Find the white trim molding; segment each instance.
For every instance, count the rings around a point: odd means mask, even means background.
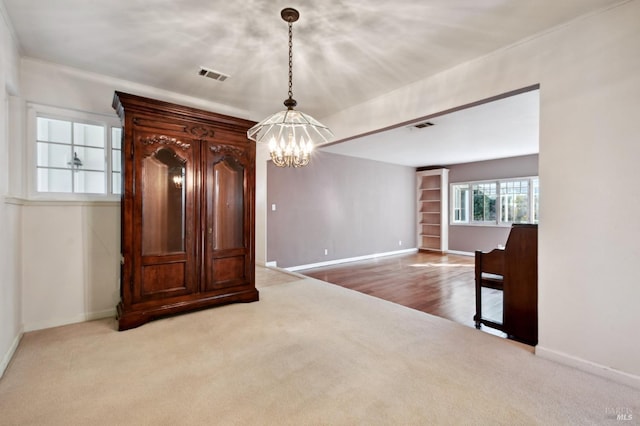
[[[449,250],[448,249],[447,254],[451,254],[463,256],[475,257],[475,253],[474,252],[470,252],[453,250]]]
[[[296,271],[340,264],[363,260],[376,259],[374,258],[389,256],[404,254],[416,253],[419,250],[416,248],[411,248],[413,249],[408,249],[390,252],[378,253],[367,255],[349,258],[339,259],[316,263],[296,266],[283,268],[285,270],[292,272]]]
[[[9,196],[11,197],[4,197],[4,203],[7,204],[22,206],[45,206],[49,207],[54,206],[58,207],[81,206],[120,206],[121,202],[119,195],[118,198],[112,197],[108,198],[104,197],[96,198],[86,197],[86,199],[70,200],[58,200],[36,199],[32,199],[26,198]]]
[[[579,358],[538,345],[535,349],[536,356],[571,367],[575,368],[582,371],[633,387],[640,390],[640,376],[627,373]]]

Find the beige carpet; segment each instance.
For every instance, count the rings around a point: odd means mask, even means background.
[[[623,424],[636,424],[640,415],[640,391],[535,357],[527,347],[455,323],[333,285],[267,270],[260,270],[261,302],[231,305],[155,321],[127,332],[115,332],[115,320],[103,320],[26,333],[0,384],[0,425],[237,425],[474,424],[613,424],[611,409],[628,408],[634,419]]]

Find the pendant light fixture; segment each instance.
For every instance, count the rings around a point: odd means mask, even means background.
[[[307,114],[294,110],[297,103],[293,98],[292,87],[293,74],[292,69],[292,24],[299,19],[299,12],[292,8],[286,8],[281,11],[281,18],[288,23],[289,35],[289,73],[288,98],[283,102],[287,109],[273,114],[248,130],[247,134],[248,138],[257,142],[264,142],[268,143],[270,155],[274,164],[279,167],[301,167],[308,164],[314,145],[326,142],[333,138],[332,132],[325,126]]]

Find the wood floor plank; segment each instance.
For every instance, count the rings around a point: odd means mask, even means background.
[[[460,255],[419,252],[415,254],[383,257],[333,266],[297,271],[301,274],[354,290],[454,321],[467,326],[474,327],[473,317],[475,309],[474,258]],[[502,322],[502,291],[483,288],[483,317]],[[504,337],[503,332],[482,326],[483,330]]]

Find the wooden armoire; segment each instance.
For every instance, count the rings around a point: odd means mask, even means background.
[[[246,132],[254,122],[119,92],[114,93],[113,106],[123,123],[122,163],[121,250],[122,254],[120,300],[117,309],[119,330],[131,329],[157,317],[223,304],[256,301],[260,297],[255,287],[254,233],[255,173],[255,144],[247,139]]]

